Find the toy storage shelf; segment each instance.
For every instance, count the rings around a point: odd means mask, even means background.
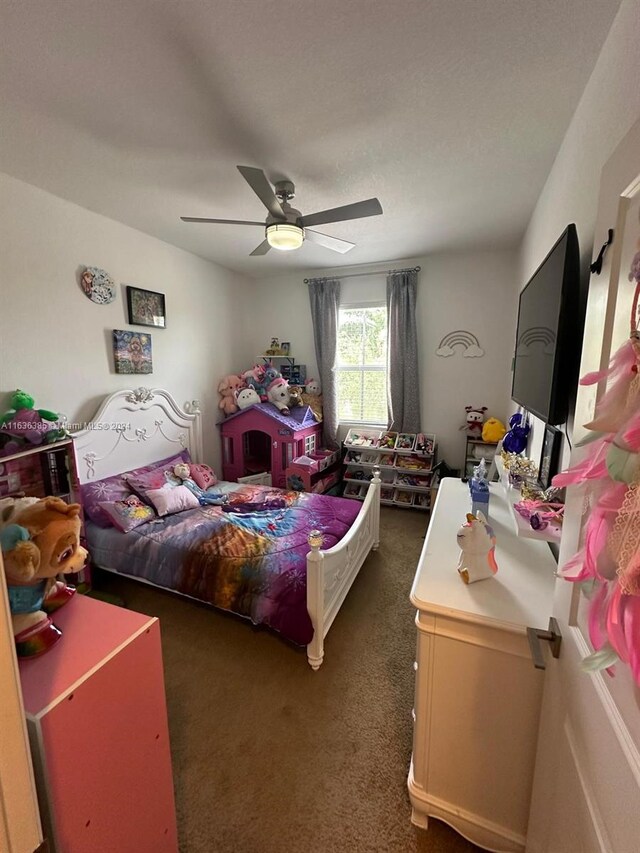
[[[261,354],[257,357],[267,362],[273,360],[282,360],[287,361],[292,367],[295,363],[295,358],[291,356],[281,354],[279,355],[273,355]]]
[[[508,483],[508,474],[501,456],[496,456],[495,460],[498,473],[500,486],[504,492],[508,508],[511,516],[513,529],[518,537],[541,541],[552,542],[559,545],[562,534],[562,526],[550,523],[548,527],[543,530],[534,530],[526,519],[521,516],[514,508],[514,504],[520,501],[521,497],[519,490]]]
[[[488,442],[481,439],[472,438],[467,436],[466,439],[464,469],[464,476],[468,477],[472,475],[474,467],[479,464],[483,455],[488,466],[494,458],[498,442]]]
[[[343,444],[346,451],[344,460],[345,470],[343,477],[346,484],[344,497],[363,501],[366,496],[368,482],[373,478],[373,469],[378,467],[382,481],[380,504],[427,511],[431,509],[432,470],[436,447],[435,434],[421,434],[423,440],[420,446],[425,448],[416,451],[416,435],[411,435],[412,441],[405,435],[402,442],[397,434],[384,431],[351,429]],[[400,447],[400,443],[411,444],[407,447]],[[379,446],[383,440],[387,446]],[[356,442],[374,442],[369,444]]]

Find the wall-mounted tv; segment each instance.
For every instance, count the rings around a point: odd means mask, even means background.
[[[576,226],[572,224],[567,227],[520,294],[512,389],[512,399],[536,416],[553,425],[564,423],[568,417],[570,400],[576,385],[583,330],[584,314],[580,290],[579,248]]]

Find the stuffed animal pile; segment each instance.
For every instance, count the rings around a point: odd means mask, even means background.
[[[17,452],[28,446],[34,446],[59,440],[66,436],[66,430],[58,424],[61,420],[60,414],[44,409],[34,409],[34,398],[18,388],[11,398],[10,404],[12,408],[0,416],[0,454],[5,455]]]
[[[231,374],[222,378],[218,386],[220,396],[219,407],[226,417],[246,408],[263,403],[272,403],[284,414],[289,414],[292,407],[308,406],[317,422],[322,422],[322,397],[319,383],[312,378],[305,386],[289,385],[272,363],[267,364],[257,364],[239,374]]]

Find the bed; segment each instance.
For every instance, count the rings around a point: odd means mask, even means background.
[[[379,542],[380,478],[377,470],[362,504],[350,500],[237,483],[217,483],[215,490],[228,496],[227,506],[199,506],[147,523],[127,533],[87,522],[86,531],[90,553],[98,568],[146,582],[234,613],[276,631],[295,644],[306,646],[308,662],[315,671],[323,663],[325,638],[370,550],[376,550]],[[186,449],[194,462],[202,460],[199,403],[191,400],[182,409],[165,389],[121,390],[107,397],[90,423],[73,435],[79,481],[82,486],[158,461]]]

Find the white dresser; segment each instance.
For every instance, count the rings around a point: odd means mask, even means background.
[[[556,564],[546,543],[517,537],[501,485],[492,483],[488,517],[497,537],[496,556],[499,571],[495,577],[465,586],[456,569],[459,552],[455,534],[470,510],[468,486],[457,479],[442,480],[410,596],[416,608],[417,641],[413,752],[408,782],[414,824],[426,828],[429,815],[445,821],[474,843],[492,851],[523,851],[525,846],[544,673],[534,668],[526,634],[526,626],[546,629],[551,615]]]

